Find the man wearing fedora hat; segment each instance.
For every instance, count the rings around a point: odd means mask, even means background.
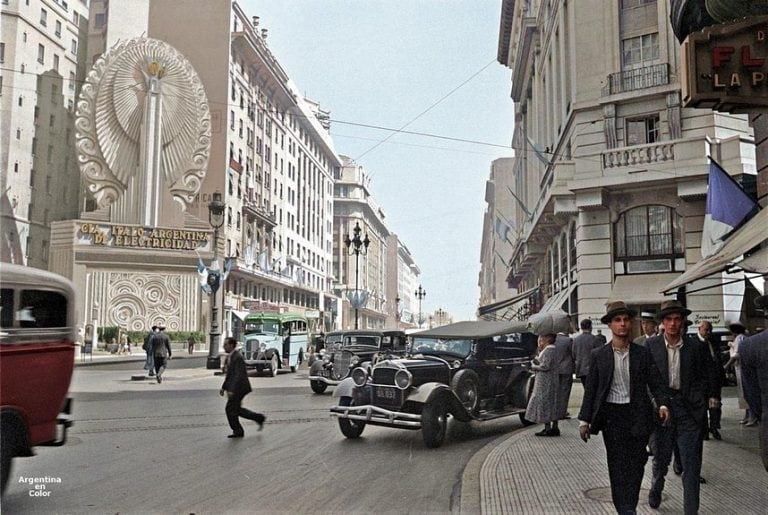
[[[152,377],[155,375],[154,360],[153,340],[154,336],[158,331],[158,326],[154,324],[151,328],[150,332],[145,336],[144,341],[142,348],[146,353],[146,361],[144,367],[145,370],[148,370],[148,377]]]
[[[761,456],[764,466],[768,472],[768,328],[743,340],[739,350],[744,381],[745,395],[756,396],[749,406],[755,405],[755,415],[759,423],[759,433]],[[764,316],[768,321],[768,293],[756,299],[755,304],[758,309],[762,309]]]
[[[634,343],[643,345],[647,339],[652,337],[657,336],[657,325],[654,313],[649,311],[642,311],[640,317],[642,334],[633,340]]]
[[[586,442],[591,435],[602,431],[606,451],[613,504],[619,514],[635,514],[645,467],[648,457],[646,450],[649,437],[654,428],[656,418],[651,398],[657,404],[659,417],[665,422],[669,419],[663,379],[648,349],[631,342],[630,334],[635,313],[622,300],[607,304],[606,313],[601,319],[602,323],[607,324],[613,335],[611,341],[593,351],[591,365],[585,386],[582,405],[579,414],[581,438]]]
[[[675,445],[679,448],[682,468],[684,514],[698,514],[700,495],[700,477],[704,434],[706,430],[708,406],[717,402],[712,386],[711,369],[703,346],[685,336],[686,317],[692,312],[675,299],[661,303],[657,318],[664,328],[664,334],[647,340],[646,344],[667,386],[672,417],[669,424],[657,426],[655,433],[655,446],[652,483],[649,495],[649,505],[655,509],[660,505],[666,476]]]

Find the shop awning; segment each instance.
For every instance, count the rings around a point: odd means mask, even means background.
[[[743,254],[768,239],[768,208],[764,208],[728,238],[722,248],[715,254],[699,261],[684,273],[659,290],[665,293],[675,290],[681,286],[685,285],[735,266],[740,267],[740,259]],[[761,266],[759,260],[756,266]],[[765,267],[765,260],[761,265]]]
[[[735,265],[746,271],[763,274],[768,274],[768,246],[754,253]],[[768,231],[767,227],[766,231]]]
[[[230,312],[242,321],[244,321],[244,319],[249,313],[249,311],[230,310],[232,311]]]
[[[572,284],[556,293],[546,300],[538,312],[543,313],[551,311],[561,310],[567,312],[569,310],[563,309],[563,305],[567,300],[577,284]]]
[[[539,287],[537,286],[507,299],[483,306],[479,306],[478,313],[479,316],[486,316],[504,309],[524,300],[539,290]]]
[[[632,305],[645,304],[659,304],[665,300],[665,296],[661,292],[664,287],[671,281],[680,275],[676,273],[664,273],[657,274],[617,275],[609,299],[615,301],[620,300]]]

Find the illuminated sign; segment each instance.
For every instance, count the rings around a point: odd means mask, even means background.
[[[682,88],[683,102],[686,107],[710,108],[715,110],[734,113],[742,113],[757,107],[768,106],[768,16],[755,16],[743,21],[711,26],[702,31],[690,34],[683,43],[681,50],[682,62]]]
[[[207,245],[210,232],[178,229],[151,228],[119,224],[99,224],[86,222],[80,224],[78,231],[78,239],[81,244],[86,244],[113,247],[151,249],[180,250],[194,250]]]

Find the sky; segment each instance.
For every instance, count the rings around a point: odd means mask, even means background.
[[[474,319],[479,299],[478,279],[486,184],[493,159],[514,156],[511,147],[514,113],[511,97],[511,71],[496,61],[501,0],[239,0],[247,16],[260,16],[260,28],[268,28],[267,45],[301,92],[331,112],[331,135],[337,152],[355,159],[372,178],[371,188],[374,199],[384,209],[388,226],[410,251],[421,270],[421,284],[426,293],[421,306],[425,315],[441,309],[451,314],[455,321]],[[366,128],[361,124],[433,135],[439,138]]]

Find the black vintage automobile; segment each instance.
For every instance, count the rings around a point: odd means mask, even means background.
[[[406,340],[404,331],[384,331],[350,330],[344,332],[331,343],[330,337],[339,333],[330,333],[326,340],[326,347],[321,358],[315,360],[310,366],[309,379],[312,391],[319,394],[324,393],[329,386],[335,386],[348,376],[352,369],[359,365],[372,362],[374,358],[380,355],[399,354],[404,353]]]
[[[381,360],[371,367],[357,367],[336,388],[333,396],[339,398],[338,405],[331,408],[331,414],[337,418],[341,432],[348,438],[358,438],[367,424],[404,429],[421,429],[426,447],[439,447],[445,439],[449,415],[461,421],[486,420],[517,414],[523,422],[532,381],[528,366],[536,351],[536,336],[527,332],[527,322],[496,322],[478,321],[455,323],[410,335],[410,349],[406,357]]]

